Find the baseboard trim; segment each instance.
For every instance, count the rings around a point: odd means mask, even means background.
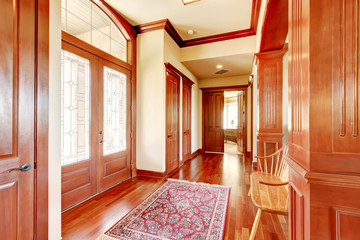
[[[158,172],[154,171],[142,170],[137,169],[137,175],[139,176],[143,176],[148,177],[157,178],[161,179],[166,177],[167,176],[166,172]]]
[[[257,170],[258,164],[257,162],[252,162],[252,168],[255,170]]]

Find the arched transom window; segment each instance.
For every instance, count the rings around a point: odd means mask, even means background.
[[[94,4],[89,0],[62,0],[62,30],[86,42],[103,51],[112,55],[117,58],[126,62],[127,60],[127,40],[111,20]]]

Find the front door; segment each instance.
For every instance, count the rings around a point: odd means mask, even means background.
[[[103,190],[125,179],[130,177],[130,91],[130,71],[103,59],[99,59],[99,64],[99,125],[99,165],[98,169],[99,191]]]
[[[0,12],[0,31],[1,35],[0,46],[0,134],[1,141],[0,144],[0,225],[1,239],[11,239],[28,240],[33,239],[34,233],[34,173],[35,137],[34,133],[35,117],[35,70],[35,1],[16,1],[4,0],[1,5]]]
[[[224,132],[223,128],[224,104],[224,92],[204,92],[204,107],[205,105],[204,114],[204,127],[205,132],[204,141],[205,151],[218,152],[224,152]]]
[[[166,74],[166,168],[167,174],[178,168],[179,164],[179,106],[180,100],[179,102],[180,90],[179,86],[180,80],[168,72]]]

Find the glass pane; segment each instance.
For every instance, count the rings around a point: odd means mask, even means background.
[[[62,50],[61,69],[61,150],[61,164],[64,165],[70,164],[89,159],[90,155],[90,72],[90,61],[86,59],[69,52]]]
[[[124,36],[109,18],[95,5],[91,1],[85,0],[62,0],[62,11],[61,15],[62,21],[62,30],[114,56],[126,62],[127,60],[127,41]]]
[[[127,76],[120,72],[104,66],[104,113],[103,117],[104,125],[104,129],[103,156],[107,155],[125,150],[126,150],[126,121],[127,117],[126,108],[126,84]]]

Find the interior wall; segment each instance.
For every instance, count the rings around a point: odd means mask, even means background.
[[[283,61],[283,131],[284,135],[283,140],[283,144],[286,144],[288,141],[288,126],[289,118],[288,114],[289,110],[288,99],[288,54],[287,52],[284,56]]]
[[[136,124],[137,128],[136,139],[136,164],[138,169],[161,172],[165,171],[165,109],[166,86],[165,82],[164,63],[164,30],[158,30],[138,35],[137,42],[137,103]]]
[[[200,79],[199,82],[199,88],[205,88],[218,87],[229,86],[244,85],[248,85],[249,75],[242,75],[242,76],[222,77],[206,79]]]
[[[192,85],[191,98],[191,151],[192,153],[199,149],[200,144],[199,139],[199,134],[198,128],[199,130],[198,119],[199,115],[198,114],[198,109],[199,105],[198,98],[199,87],[198,80],[180,61],[181,54],[181,50],[166,31],[164,34],[164,62],[169,62],[180,71],[193,81],[195,83]],[[182,109],[180,106],[180,132],[182,132]],[[182,134],[180,134],[181,138],[180,139],[180,153],[182,153]],[[182,103],[182,86],[181,89],[181,94],[180,103]],[[180,158],[182,161],[182,154],[180,154]],[[181,87],[182,85],[182,78],[181,80]]]
[[[247,107],[246,105],[247,111],[247,145],[246,151],[248,152],[251,152],[251,121],[252,117],[251,112],[251,97],[252,99],[251,92],[251,88],[250,85],[247,89]]]
[[[61,91],[61,13],[61,0],[50,0],[50,13],[49,26],[50,30],[49,35],[49,101],[49,158],[48,168],[49,166],[48,190],[49,198],[48,196],[49,215],[48,224],[49,228],[48,235],[48,239],[61,239],[61,151]]]

